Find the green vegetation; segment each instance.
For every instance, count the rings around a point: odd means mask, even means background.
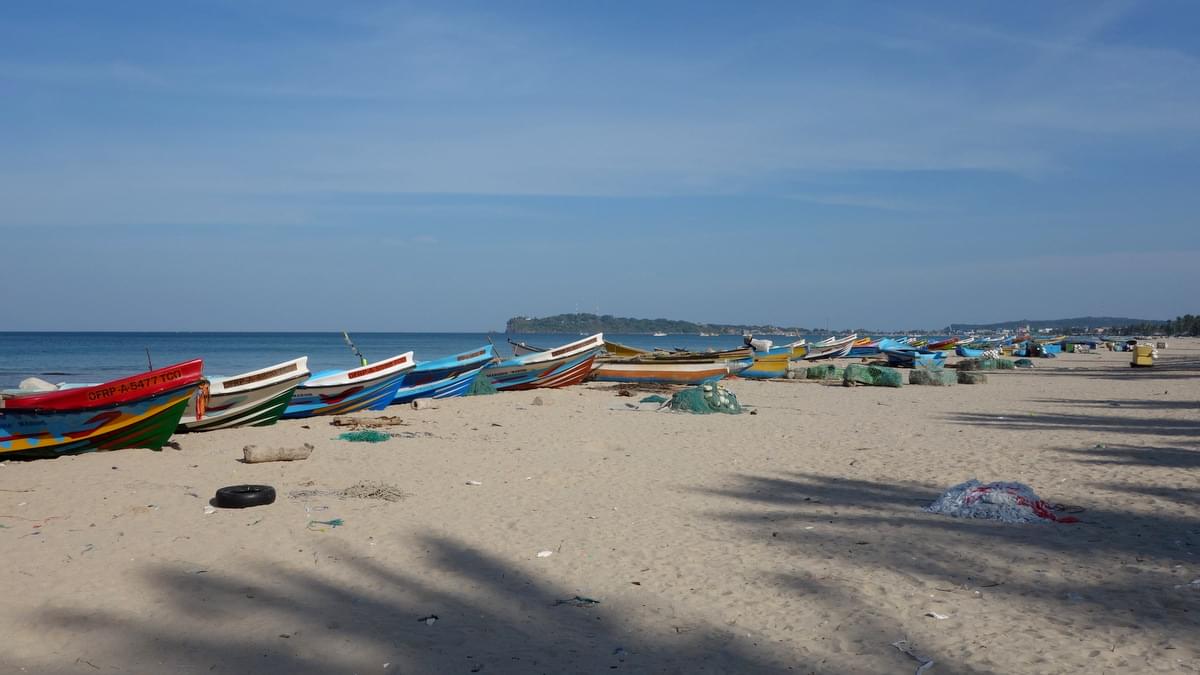
[[[986,324],[974,324],[956,323],[949,326],[951,332],[1019,330],[1029,325],[1033,330],[1048,328],[1061,333],[1080,333],[1091,332],[1099,328],[1110,329],[1123,326],[1157,324],[1164,323],[1160,321],[1119,317],[1087,317],[1047,320],[1030,320],[1026,319]]]
[[[1187,314],[1170,321],[1162,322],[1138,322],[1112,329],[1107,333],[1117,335],[1158,335],[1183,336],[1200,336],[1200,316]]]
[[[542,318],[514,317],[506,323],[506,333],[592,333],[599,332],[633,334],[651,334],[657,332],[672,334],[694,334],[705,333],[741,335],[747,332],[757,334],[803,334],[821,332],[797,327],[784,327],[765,325],[741,325],[711,324],[665,319],[637,319],[585,313],[563,314]]]

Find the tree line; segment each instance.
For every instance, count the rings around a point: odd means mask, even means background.
[[[1200,315],[1187,314],[1165,322],[1147,322],[1112,328],[1108,333],[1116,335],[1154,335],[1183,336],[1200,336]]]

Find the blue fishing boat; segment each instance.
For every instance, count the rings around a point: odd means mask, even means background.
[[[418,362],[414,368],[407,373],[395,395],[393,403],[407,403],[420,398],[448,398],[464,395],[471,387],[484,367],[496,357],[492,345],[487,345],[479,349],[425,362]]]
[[[407,373],[415,367],[412,351],[382,361],[349,370],[337,370],[318,372],[297,387],[291,401],[283,414],[284,419],[304,418],[318,415],[341,414],[365,410],[382,410],[393,401]]]
[[[986,350],[982,349],[975,349],[961,345],[960,345],[955,348],[956,354],[961,357],[974,358],[978,358],[984,356]]]
[[[579,384],[592,370],[597,354],[604,349],[603,333],[599,333],[557,348],[530,352],[507,359],[494,361],[485,367],[482,374],[488,378],[497,390],[522,390],[546,387],[555,388]]]
[[[922,352],[912,348],[907,349],[888,349],[883,351],[888,360],[889,365],[903,367],[914,367],[922,365],[931,365],[944,362],[945,352]]]

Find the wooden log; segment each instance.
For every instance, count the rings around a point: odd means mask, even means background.
[[[271,448],[248,445],[243,448],[244,458],[244,463],[257,463],[275,461],[290,461],[307,459],[314,449],[313,445],[306,443],[299,447],[275,447]]]

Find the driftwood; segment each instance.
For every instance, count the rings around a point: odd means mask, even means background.
[[[275,447],[271,448],[248,445],[243,448],[244,458],[244,463],[257,463],[275,461],[290,461],[307,459],[314,449],[313,445],[306,443],[299,447]]]
[[[335,417],[329,422],[333,426],[346,426],[356,428],[377,428],[391,426],[403,426],[408,424],[403,419],[398,416],[383,416],[375,418],[343,417]]]

